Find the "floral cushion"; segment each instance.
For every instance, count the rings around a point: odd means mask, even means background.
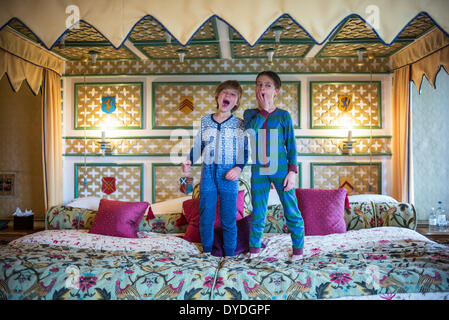
[[[414,230],[416,229],[417,225],[416,213],[413,205],[408,203],[375,203],[374,205],[376,213],[376,227],[387,226],[395,226],[399,227],[408,228]]]
[[[396,226],[415,230],[417,225],[416,212],[412,204],[407,203],[367,202],[350,202],[350,209],[346,208],[344,217],[346,224],[347,231],[354,230],[366,229],[384,226]],[[282,205],[268,206],[264,233],[285,233],[289,232],[285,219]]]
[[[46,215],[46,229],[90,229],[91,226],[95,218],[97,211],[81,208],[79,208],[61,205],[62,206],[55,206],[49,209]]]
[[[60,230],[65,229],[90,229],[97,213],[97,211],[87,209],[70,207],[61,205],[53,207],[46,213],[46,229],[52,230],[56,229]],[[165,214],[157,215],[154,219],[148,220],[144,218],[140,222],[139,227],[139,231],[162,233],[184,233],[187,226],[176,226],[176,222],[183,213],[171,213],[169,214]]]
[[[345,208],[345,213],[344,218],[347,226],[347,230],[353,230],[366,229],[376,227],[376,223],[375,212],[374,207],[372,202],[350,202],[350,209]]]

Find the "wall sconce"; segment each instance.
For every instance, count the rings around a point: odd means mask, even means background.
[[[265,54],[266,52],[268,59],[268,61],[271,65],[273,62],[273,58],[275,51],[275,49],[273,48],[269,48],[265,50]]]
[[[339,147],[342,152],[342,153],[352,156],[352,153],[354,141],[352,138],[352,130],[350,129],[349,128],[348,133],[347,140],[342,141],[342,142]]]
[[[91,50],[90,52],[89,50],[89,54],[91,55],[92,62],[95,66],[99,53],[99,52]]]
[[[184,59],[186,54],[188,51],[184,49],[179,49],[175,52],[178,54],[180,64],[183,64],[184,63]]]
[[[111,146],[111,142],[106,140],[106,132],[102,130],[101,135],[102,133],[101,140],[96,142],[100,145],[100,150],[102,154],[102,156],[109,155],[111,154],[114,148]]]

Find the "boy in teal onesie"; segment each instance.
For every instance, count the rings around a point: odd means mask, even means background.
[[[256,96],[259,107],[255,109],[246,109],[243,116],[245,127],[252,141],[252,154],[252,163],[251,190],[253,210],[253,217],[250,232],[250,258],[256,257],[260,251],[262,235],[264,230],[268,199],[271,183],[276,189],[283,206],[285,218],[290,231],[293,245],[293,253],[291,259],[296,260],[301,259],[303,255],[304,239],[304,221],[298,208],[295,190],[295,176],[297,172],[297,150],[292,121],[289,112],[274,107],[274,97],[279,93],[281,86],[281,81],[278,75],[271,71],[263,71],[256,77]]]

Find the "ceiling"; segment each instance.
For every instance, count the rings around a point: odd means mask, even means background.
[[[74,61],[86,59],[91,56],[90,52],[94,51],[98,53],[97,60],[174,59],[179,59],[180,49],[185,51],[185,60],[194,59],[214,59],[267,58],[267,49],[275,49],[274,59],[316,57],[314,58],[358,57],[359,48],[364,48],[365,55],[371,57],[388,57],[435,27],[434,22],[425,13],[421,13],[409,22],[391,45],[384,45],[374,31],[358,16],[349,16],[336,27],[333,32],[324,43],[319,45],[294,21],[287,14],[280,17],[264,34],[253,47],[249,46],[245,40],[231,27],[221,20],[214,16],[205,22],[184,48],[167,33],[162,25],[150,16],[145,17],[136,24],[121,47],[117,49],[101,34],[92,26],[82,21],[65,32],[54,45],[51,50],[66,59]],[[33,32],[17,19],[12,19],[7,25],[36,43],[41,43]],[[275,29],[281,29],[280,41],[275,41]]]

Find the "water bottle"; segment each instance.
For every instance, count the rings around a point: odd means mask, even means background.
[[[429,231],[435,231],[437,228],[437,217],[436,213],[435,208],[432,207],[429,216],[428,224],[429,226]]]
[[[438,202],[438,207],[436,211],[437,219],[438,230],[443,231],[446,229],[446,219],[445,210],[443,206],[443,202],[441,201]]]

